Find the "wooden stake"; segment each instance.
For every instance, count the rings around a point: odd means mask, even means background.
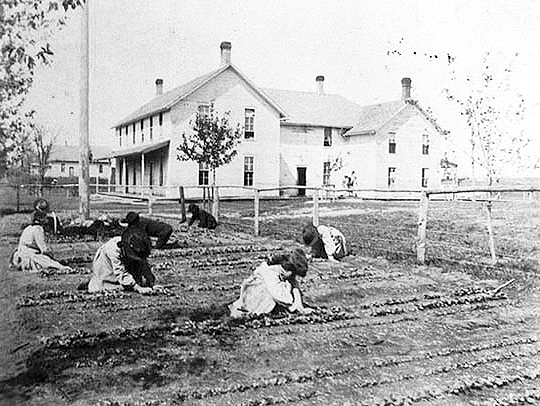
[[[254,232],[255,236],[259,236],[259,192],[258,190],[254,190]]]
[[[426,240],[427,220],[429,199],[429,195],[425,192],[422,192],[420,201],[419,214],[418,230],[417,243],[417,259],[419,263],[424,264],[426,255]]]
[[[489,246],[491,258],[491,263],[496,263],[497,261],[495,249],[495,245],[493,232],[492,221],[492,202],[493,201],[489,200],[486,204],[487,224],[488,235],[489,241]],[[491,198],[491,192],[490,194],[490,200]]]
[[[212,186],[212,214],[218,221],[219,213],[219,203],[218,186],[213,185],[215,186]]]
[[[319,225],[319,206],[318,189],[313,190],[313,225],[316,227],[320,226]]]

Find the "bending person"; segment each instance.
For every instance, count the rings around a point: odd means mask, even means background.
[[[139,230],[133,229],[128,229],[120,236],[114,237],[100,247],[97,251],[94,258],[92,266],[93,275],[89,282],[79,286],[79,290],[85,290],[86,288],[91,292],[95,292],[111,290],[132,290],[142,294],[151,293],[155,279],[147,262],[147,258],[150,253],[150,243],[148,237]]]
[[[45,212],[35,211],[32,217],[32,223],[23,229],[19,241],[18,246],[11,256],[10,265],[18,270],[25,271],[38,272],[44,270],[66,270],[70,272],[71,268],[63,265],[53,259],[52,253],[45,240],[45,236],[44,225],[47,224],[48,220]]]
[[[307,259],[303,250],[298,249],[288,254],[276,257],[264,262],[258,266],[250,277],[244,280],[241,286],[240,298],[230,305],[231,317],[238,318],[253,314],[257,315],[270,313],[277,306],[281,306],[291,312],[310,313],[314,309],[304,307],[296,276],[305,277],[308,267]]]
[[[345,238],[341,232],[334,227],[321,225],[316,227],[312,224],[307,224],[302,231],[302,235],[303,241],[306,246],[311,247],[311,256],[314,258],[328,259],[332,261],[336,261],[340,260],[348,254]]]
[[[138,228],[147,234],[148,236],[157,238],[154,248],[158,249],[169,248],[176,248],[178,244],[177,242],[167,244],[168,241],[173,232],[172,226],[166,223],[159,221],[142,217],[136,212],[128,212],[123,222],[127,223],[129,227],[134,227]]]

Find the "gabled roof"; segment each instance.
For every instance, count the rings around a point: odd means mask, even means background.
[[[359,108],[356,118],[357,118],[353,128],[346,132],[346,136],[365,134],[377,131],[380,128],[405,107],[405,103],[400,100],[393,101],[370,105]]]
[[[220,68],[198,77],[161,95],[157,96],[123,119],[114,125],[113,128],[123,125],[127,125],[141,119],[160,112],[169,110],[173,106],[185,98],[217,76],[229,69],[234,71],[261,97],[280,113],[281,116],[285,116],[284,111],[278,106],[252,82],[233,65],[225,65]]]
[[[51,151],[50,162],[79,162],[80,148],[81,147],[72,145],[54,145]],[[95,145],[90,147],[91,152],[94,160],[102,159],[110,154],[111,150],[108,146],[97,146]]]
[[[343,135],[350,136],[366,134],[373,134],[391,120],[408,105],[415,107],[421,114],[442,136],[446,137],[450,133],[440,127],[433,116],[419,105],[418,101],[410,99],[405,101],[399,100],[366,106],[362,107],[359,113],[358,120],[353,127]]]
[[[358,112],[361,107],[355,103],[341,96],[333,94],[325,94],[321,95],[314,92],[308,92],[284,90],[272,89],[263,89],[265,93],[281,107],[287,114],[287,119],[281,122],[285,125],[306,125],[330,127],[345,128],[349,128],[353,126],[357,120]]]

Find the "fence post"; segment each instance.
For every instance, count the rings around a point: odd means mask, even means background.
[[[218,221],[219,213],[219,203],[218,186],[213,185],[212,188],[212,214]]]
[[[320,226],[319,225],[319,196],[318,192],[319,192],[318,188],[313,190],[313,225],[316,227]]]
[[[425,264],[426,244],[426,239],[427,219],[429,199],[427,192],[423,191],[421,195],[420,201],[419,214],[418,231],[417,242],[417,259],[421,264]]]
[[[179,186],[179,190],[180,206],[182,219],[182,223],[186,221],[186,214],[185,199],[184,188],[183,186]]]
[[[19,212],[20,210],[20,185],[17,185],[16,188],[16,211]]]
[[[259,190],[255,189],[254,192],[254,232],[255,236],[259,236]]]
[[[489,242],[489,246],[491,258],[492,263],[495,264],[497,261],[496,257],[494,237],[493,233],[492,220],[492,206],[491,195],[489,199],[486,204],[487,224],[488,236]]]
[[[150,193],[148,196],[148,214],[151,215],[153,214],[153,197]]]

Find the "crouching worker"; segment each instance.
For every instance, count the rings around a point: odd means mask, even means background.
[[[78,289],[94,292],[123,289],[143,294],[151,293],[155,278],[150,269],[147,258],[150,253],[150,242],[147,236],[139,230],[129,228],[120,236],[112,238],[98,249],[93,260],[92,268],[93,274],[89,282],[79,285]]]
[[[173,232],[172,226],[166,223],[159,221],[142,217],[136,212],[128,212],[123,222],[127,223],[128,227],[134,227],[139,229],[148,235],[148,236],[157,238],[154,248],[158,249],[173,248],[179,248],[178,242],[168,243],[168,241]]]
[[[34,211],[31,224],[24,228],[21,234],[19,241],[18,246],[11,256],[10,265],[18,270],[35,272],[51,270],[63,270],[70,271],[71,267],[65,266],[54,260],[50,248],[46,245],[44,226],[48,221],[48,219],[45,212]]]
[[[316,227],[312,224],[307,224],[302,231],[302,235],[303,241],[306,246],[311,247],[311,254],[312,258],[317,258],[328,259],[332,261],[339,261],[348,254],[345,238],[341,232],[334,227],[321,225]]]
[[[201,228],[214,229],[217,227],[217,222],[214,216],[206,211],[201,209],[195,204],[190,204],[188,207],[188,212],[191,213],[191,217],[189,221],[188,226],[192,226],[197,219],[199,222],[198,226]]]
[[[296,277],[305,277],[308,267],[307,259],[303,250],[298,249],[288,254],[277,256],[259,265],[250,277],[244,280],[241,286],[240,298],[229,306],[232,318],[239,318],[249,315],[269,314],[277,306],[281,306],[291,312],[299,312],[305,314],[311,313],[313,309],[304,306]]]

